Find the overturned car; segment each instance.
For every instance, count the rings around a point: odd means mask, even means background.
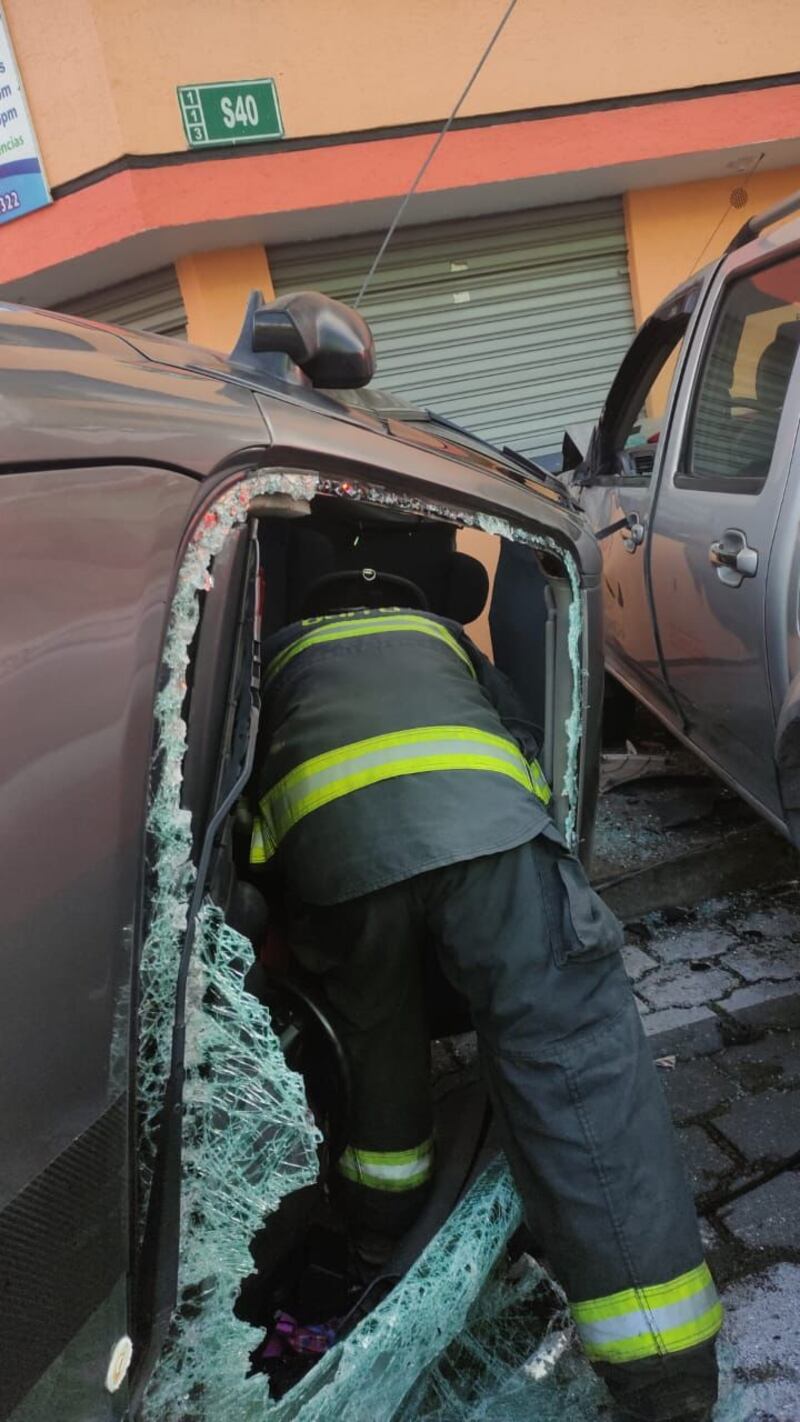
[[[458,621],[509,679],[542,735],[541,762],[559,829],[585,858],[591,843],[602,673],[598,547],[560,483],[432,416],[362,387],[372,374],[369,333],[353,312],[306,294],[267,305],[254,298],[232,357],[9,305],[0,309],[3,554],[0,570],[3,843],[2,1244],[4,1307],[0,1321],[0,1417],[25,1422],[51,1415],[80,1422],[110,1419],[329,1418],[404,1415],[425,1374],[464,1330],[520,1217],[514,1189],[494,1151],[482,1090],[470,1081],[439,1099],[439,1176],[427,1208],[380,1279],[355,1292],[343,1264],[343,1233],[326,1193],[326,1177],[347,1139],[347,1063],[322,1008],[297,982],[275,939],[276,912],[252,871],[252,771],[262,709],[261,637],[302,616],[310,587],[345,575],[410,584],[431,611]],[[463,1005],[431,976],[431,1038],[467,1029]],[[284,1347],[275,1337],[274,1318],[287,1319]]]

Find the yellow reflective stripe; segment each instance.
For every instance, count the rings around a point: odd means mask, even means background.
[[[265,863],[267,858],[261,819],[257,816],[254,820],[251,833],[250,854],[250,864],[256,864]]]
[[[265,795],[260,806],[268,832],[276,846],[299,821],[314,810],[357,790],[398,777],[437,771],[478,771],[503,774],[530,792],[532,787],[529,767],[515,743],[502,737],[470,728],[457,726],[423,728],[388,734],[348,745],[314,758],[297,767]]]
[[[429,1180],[433,1172],[433,1141],[429,1139],[418,1146],[408,1150],[397,1152],[367,1151],[352,1147],[345,1149],[337,1164],[338,1172],[352,1181],[368,1188],[395,1192],[415,1189]]]
[[[272,857],[277,847],[261,815],[257,814],[254,819],[251,835],[249,862],[254,865],[261,865],[267,863]]]
[[[684,1350],[715,1336],[722,1323],[722,1308],[707,1264],[703,1263],[694,1269],[661,1284],[626,1290],[610,1296],[572,1304],[571,1309],[585,1350],[590,1359],[618,1363]]]
[[[552,797],[552,793],[542,770],[537,760],[533,759],[529,764],[533,790],[536,796],[541,800],[544,805],[548,805]]]
[[[462,754],[420,756],[387,765],[378,770],[372,769],[345,776],[300,799],[275,825],[275,835],[278,842],[306,815],[341,797],[371,785],[408,775],[440,771],[485,771],[505,774],[527,789],[531,787],[523,773],[510,766],[499,765],[493,756]]]
[[[711,1281],[711,1276],[707,1263],[704,1261],[694,1269],[661,1284],[647,1286],[639,1289],[628,1289],[605,1297],[571,1304],[571,1310],[576,1321],[580,1323],[601,1320],[625,1314],[640,1309],[643,1304],[656,1308],[679,1301],[703,1290]]]
[[[404,731],[385,733],[324,752],[302,763],[289,772],[263,799],[267,801],[277,788],[288,789],[318,773],[346,763],[362,755],[385,750],[389,751],[409,746],[422,745],[427,741],[451,741],[472,740],[513,754],[521,767],[526,784],[530,787],[530,779],[524,759],[515,742],[508,738],[463,725],[445,725],[413,728]]]
[[[368,635],[396,632],[406,633],[411,632],[429,636],[448,646],[460,659],[475,678],[476,673],[469,656],[445,627],[429,619],[411,614],[390,614],[383,616],[374,616],[358,621],[339,620],[325,623],[297,639],[274,658],[267,668],[263,685],[268,685],[296,656],[312,647]]]

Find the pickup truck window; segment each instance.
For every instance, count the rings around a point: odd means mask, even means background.
[[[665,394],[668,388],[688,326],[690,313],[681,312],[660,324],[659,339],[653,346],[631,399],[628,416],[619,431],[617,438],[617,451],[624,450],[626,458],[619,461],[620,478],[649,479],[654,469],[656,448],[660,438],[664,413]]]
[[[600,439],[595,456],[594,478],[601,481],[646,483],[652,473],[662,425],[666,391],[687,330],[696,299],[696,288],[685,293],[680,302],[672,302],[657,310],[643,325],[627,353],[609,394],[599,428]]]
[[[800,258],[794,257],[733,281],[723,296],[699,374],[682,470],[675,480],[682,487],[755,494],[761,491],[768,475],[783,406],[800,343]]]

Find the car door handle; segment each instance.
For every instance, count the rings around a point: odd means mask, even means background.
[[[627,552],[634,553],[639,546],[643,543],[645,536],[645,525],[639,520],[638,515],[628,515],[628,527],[626,532],[622,536],[622,542]]]
[[[758,569],[758,552],[747,544],[746,536],[741,530],[727,529],[720,540],[711,544],[709,550],[709,560],[716,569],[720,581],[729,586],[738,587],[745,577],[750,578],[755,577]]]

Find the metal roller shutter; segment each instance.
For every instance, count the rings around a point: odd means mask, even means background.
[[[372,282],[362,309],[374,331],[379,356],[375,384],[432,409],[498,443],[508,443],[530,456],[558,451],[566,424],[595,418],[634,330],[622,204],[617,198],[398,230]],[[277,293],[315,288],[352,303],[383,235],[372,233],[270,249],[268,254]]]
[[[187,317],[174,267],[167,267],[132,280],[89,293],[75,300],[60,305],[58,310],[105,323],[167,336],[186,338]]]

